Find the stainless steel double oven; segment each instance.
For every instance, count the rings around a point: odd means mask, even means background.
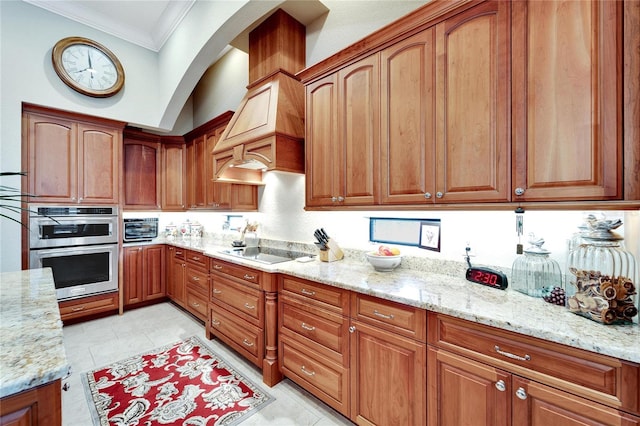
[[[67,206],[31,205],[29,225],[29,249],[30,268],[52,267],[58,300],[71,299],[118,290],[118,206]]]

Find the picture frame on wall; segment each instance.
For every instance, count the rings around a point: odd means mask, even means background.
[[[425,220],[420,222],[420,236],[419,247],[425,249],[440,252],[440,220]]]

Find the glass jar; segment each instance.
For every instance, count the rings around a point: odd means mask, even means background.
[[[623,223],[619,220],[592,220],[589,225],[591,232],[583,237],[584,242],[574,249],[569,255],[567,279],[570,284],[567,289],[568,294],[567,306],[570,311],[605,324],[625,323],[634,321],[638,313],[636,288],[638,280],[635,258],[632,253],[626,251],[622,242],[623,237],[613,231]]]
[[[544,238],[536,239],[534,235],[530,235],[530,247],[524,250],[524,255],[517,258],[514,262],[512,268],[512,285],[513,289],[533,297],[540,297],[549,302],[557,304],[564,305],[564,290],[562,282],[562,274],[559,264],[554,260],[549,257],[550,252],[542,247],[544,243]]]

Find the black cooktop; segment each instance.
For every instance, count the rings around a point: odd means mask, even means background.
[[[236,248],[219,251],[222,253],[229,255],[235,256],[265,264],[275,264],[293,260],[299,257],[310,256],[309,254],[301,252],[270,248],[266,247],[247,247],[245,248]]]

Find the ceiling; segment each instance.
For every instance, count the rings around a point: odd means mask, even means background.
[[[22,0],[26,2],[125,40],[153,51],[159,51],[187,14],[196,1],[207,1],[205,0],[52,0]],[[290,0],[279,6],[305,26],[329,10],[318,0]],[[248,47],[248,32],[259,23],[255,23],[252,27],[245,30],[237,39],[232,42],[233,46],[246,51]]]

